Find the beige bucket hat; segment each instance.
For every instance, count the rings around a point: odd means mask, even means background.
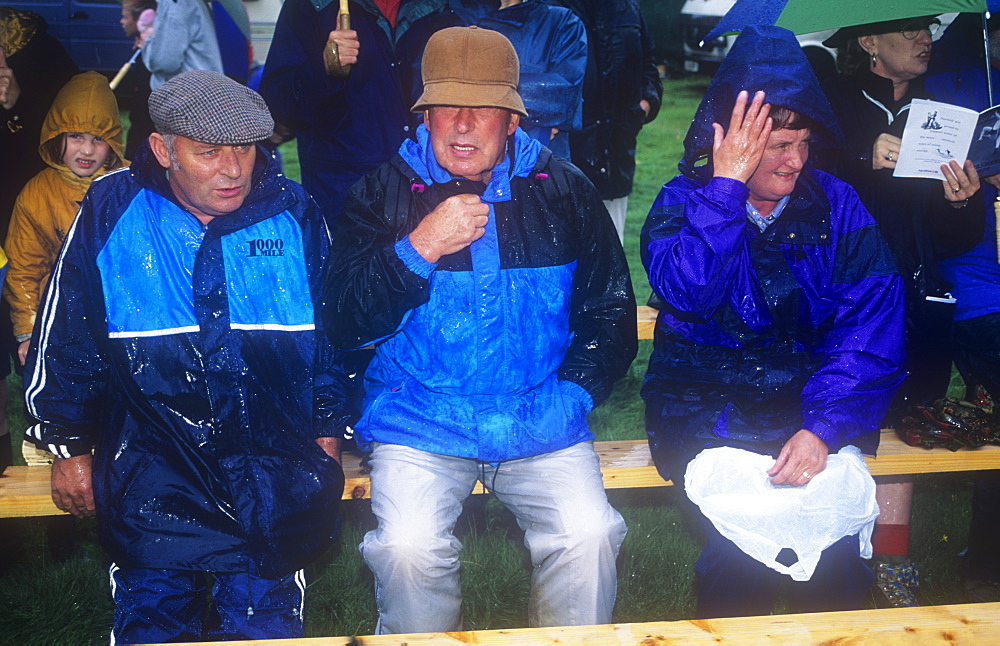
[[[517,90],[519,78],[519,62],[516,52],[508,39],[498,32],[473,26],[447,28],[434,33],[426,45],[422,60],[423,93],[411,109],[415,113],[432,106],[495,107],[504,108],[527,118],[527,113]]]

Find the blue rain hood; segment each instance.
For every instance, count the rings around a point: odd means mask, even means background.
[[[713,144],[713,122],[728,128],[733,107],[740,91],[747,90],[751,95],[762,89],[766,94],[765,101],[771,105],[787,108],[811,119],[820,126],[820,131],[813,131],[813,146],[824,148],[839,145],[842,136],[835,116],[806,57],[792,32],[783,28],[772,26],[748,26],[736,40],[710,84],[696,113],[684,142],[685,153],[678,167],[682,174],[705,182],[709,178],[695,167],[701,161],[709,158]]]

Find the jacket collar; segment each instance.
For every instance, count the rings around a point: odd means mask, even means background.
[[[209,226],[222,234],[247,227],[290,207],[295,200],[290,191],[282,190],[283,176],[265,149],[258,145],[256,158],[251,180],[251,190],[243,204],[238,210],[230,214],[213,218]],[[150,149],[148,142],[144,142],[136,154],[136,159],[129,168],[130,174],[142,188],[156,192],[186,211],[175,197],[168,180],[166,170],[162,168]]]
[[[542,145],[518,128],[512,136],[507,138],[507,153],[494,170],[482,198],[489,202],[502,202],[511,199],[510,181],[512,177],[528,177],[535,168],[542,150]],[[408,139],[400,146],[399,153],[406,163],[426,185],[452,181],[453,177],[439,165],[434,155],[430,140],[430,134],[422,123],[416,131],[416,141]]]
[[[894,98],[893,84],[891,80],[873,73],[869,70],[863,70],[856,75],[857,82],[867,99],[880,106],[895,117],[899,115],[903,110],[911,102],[913,98],[925,96],[924,83],[924,76],[919,77],[910,81],[906,94],[898,102]]]
[[[780,217],[760,235],[772,243],[801,245],[805,244],[824,245],[831,244],[831,208],[827,197],[817,182],[813,171],[807,168],[801,173],[788,202]],[[756,225],[748,221],[748,227],[756,231]]]

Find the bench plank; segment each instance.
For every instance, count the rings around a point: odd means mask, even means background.
[[[629,646],[668,644],[766,643],[771,644],[857,644],[894,646],[898,644],[994,644],[1000,631],[1000,603],[970,604],[753,617],[568,627],[539,628],[348,637],[336,637],[230,642],[224,644],[248,646],[415,646],[420,644],[501,646],[555,644],[563,645],[590,644]]]
[[[647,340],[652,339],[658,310],[648,306],[638,306],[637,311],[637,326],[638,332],[636,337],[640,340]]]
[[[925,449],[909,446],[902,442],[894,431],[886,429],[882,431],[878,457],[865,457],[872,475],[895,475],[971,471],[1000,468],[1000,446],[989,445],[978,449],[953,452],[943,449]],[[661,479],[652,462],[645,440],[631,441],[607,441],[595,442],[595,448],[599,456],[606,489],[624,489],[668,486],[673,483]],[[51,501],[49,486],[50,467],[46,466],[9,467],[0,479],[0,517],[40,516],[62,514]],[[370,483],[367,472],[361,466],[361,454],[351,452],[343,455],[345,478],[344,499],[361,499],[370,497]],[[482,485],[477,483],[474,493],[483,493]]]

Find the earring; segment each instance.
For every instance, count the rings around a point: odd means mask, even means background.
[[[873,68],[876,65],[877,59],[877,53],[872,52],[871,57],[871,64]]]

